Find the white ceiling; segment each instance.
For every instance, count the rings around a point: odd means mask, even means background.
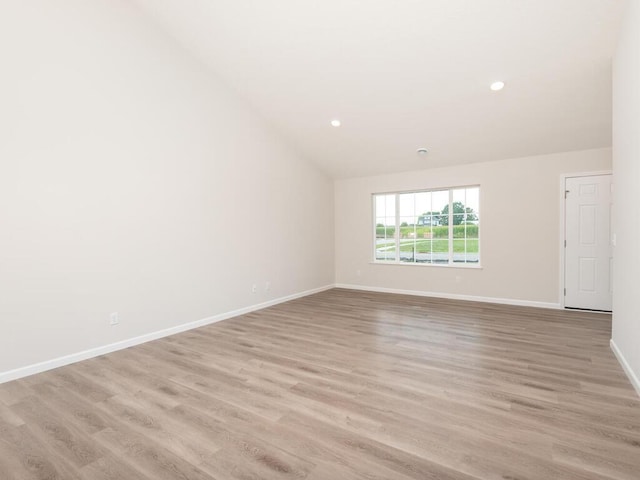
[[[240,94],[280,131],[301,153],[337,178],[394,172],[607,146],[611,146],[611,62],[624,0],[316,0],[134,0],[156,21]],[[491,92],[488,87],[496,79],[507,83],[502,93]],[[426,157],[416,155],[416,148],[424,146],[431,151]],[[343,121],[340,129],[329,126],[334,117]]]

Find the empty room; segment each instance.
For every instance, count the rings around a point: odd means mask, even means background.
[[[278,0],[0,0],[0,480],[281,480],[639,480],[640,473],[640,0]]]

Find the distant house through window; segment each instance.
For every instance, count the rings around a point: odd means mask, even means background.
[[[479,198],[480,194],[480,186],[469,186],[443,189],[407,192],[373,194],[374,222],[374,261],[384,263],[437,264],[444,265],[479,264],[480,258],[479,242],[480,212]]]

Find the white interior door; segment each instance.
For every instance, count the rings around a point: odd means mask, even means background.
[[[612,288],[611,283],[612,273],[611,218],[611,196],[612,175],[602,175],[567,178],[565,184],[565,307],[608,311],[612,310]]]

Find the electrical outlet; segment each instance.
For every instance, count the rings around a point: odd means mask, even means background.
[[[114,312],[110,314],[110,319],[109,317],[110,325],[113,326],[119,324],[119,316],[118,312]]]
[[[270,281],[266,281],[268,282],[265,282],[265,290],[267,293],[270,289],[271,285]]]
[[[252,293],[256,293],[257,291],[257,284],[252,284]]]

